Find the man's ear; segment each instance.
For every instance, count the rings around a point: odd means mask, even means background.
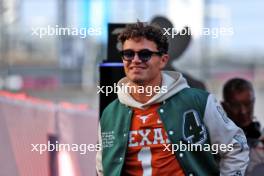
[[[167,54],[163,54],[161,58],[161,63],[160,61],[161,65],[160,63],[160,69],[166,68],[165,67],[169,60],[169,55]]]

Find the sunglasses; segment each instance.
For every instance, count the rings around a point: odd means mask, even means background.
[[[161,56],[162,54],[162,52],[158,51],[152,51],[147,49],[143,49],[139,51],[136,52],[136,51],[130,49],[124,50],[120,52],[121,55],[123,60],[128,61],[132,61],[137,53],[139,59],[143,62],[146,62],[150,60],[152,56],[152,55],[156,55]]]

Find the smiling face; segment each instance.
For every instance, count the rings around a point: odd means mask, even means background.
[[[138,85],[159,85],[161,81],[161,71],[165,66],[168,60],[168,55],[164,54],[161,56],[153,54],[150,59],[146,62],[143,62],[139,59],[138,54],[135,54],[134,59],[130,61],[127,61],[123,60],[125,73],[128,79],[132,82]],[[146,49],[152,51],[156,52],[158,51],[157,46],[154,42],[141,37],[142,38],[132,38],[125,41],[123,45],[123,50],[132,50],[136,52]]]

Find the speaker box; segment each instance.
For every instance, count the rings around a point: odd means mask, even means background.
[[[100,118],[104,109],[107,105],[117,98],[117,94],[113,92],[106,94],[105,89],[106,91],[106,86],[112,86],[112,89],[114,89],[114,84],[118,82],[121,78],[125,77],[125,75],[123,67],[123,63],[103,63],[101,64],[100,65],[100,88],[103,88],[104,93],[100,91],[99,98],[100,96],[99,104],[100,102],[99,110],[100,114]]]

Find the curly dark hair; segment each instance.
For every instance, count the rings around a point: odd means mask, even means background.
[[[161,52],[165,54],[168,52],[168,48],[169,46],[167,37],[164,35],[163,34],[162,29],[157,27],[153,25],[149,25],[145,23],[141,22],[137,22],[137,23],[127,25],[125,29],[119,34],[118,39],[122,44],[123,45],[125,41],[129,39],[140,38],[145,38],[148,40],[152,41],[157,45],[157,49]]]

